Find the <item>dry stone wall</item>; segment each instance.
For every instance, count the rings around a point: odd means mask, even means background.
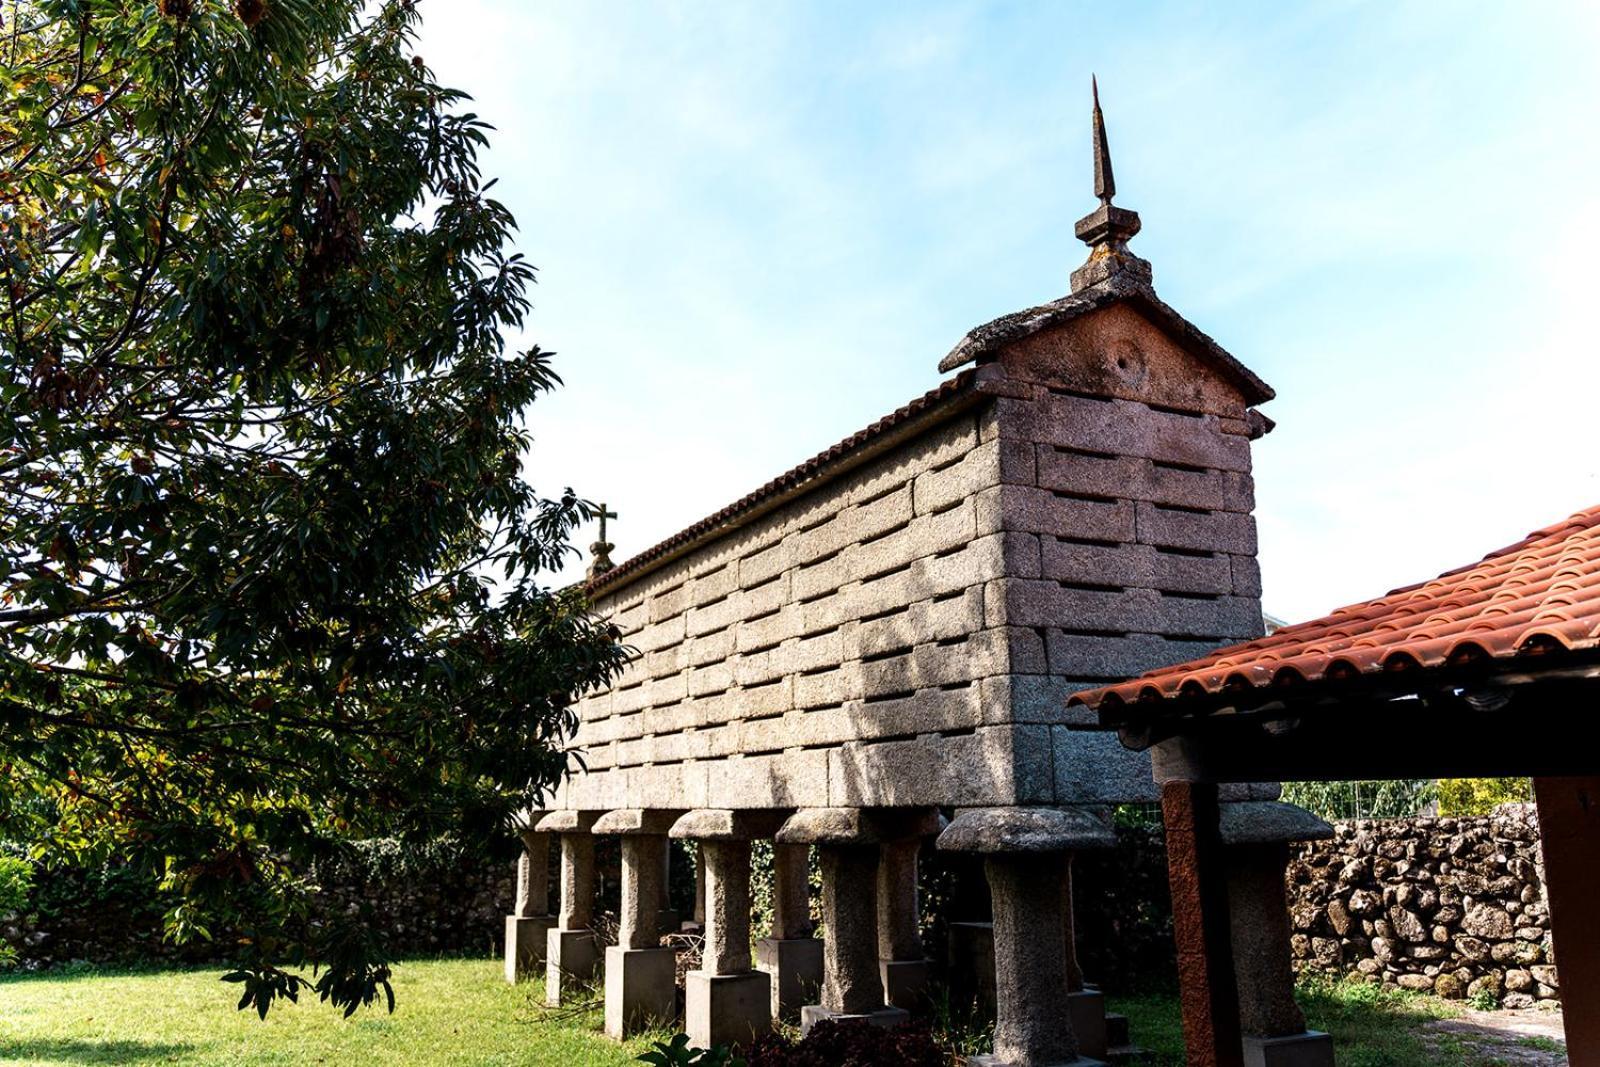
[[[1289,890],[1296,966],[1302,970],[1352,976],[1451,998],[1491,999],[1509,1008],[1557,998],[1559,986],[1552,950],[1536,815],[1532,806],[1508,806],[1487,817],[1367,821],[1337,824],[1335,839],[1304,846],[1290,867]]]

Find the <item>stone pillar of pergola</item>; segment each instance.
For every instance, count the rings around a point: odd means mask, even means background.
[[[685,1031],[692,1045],[708,1048],[723,1044],[745,1045],[770,1031],[772,1020],[771,976],[753,967],[750,932],[750,852],[752,839],[770,837],[783,817],[780,812],[703,809],[684,814],[671,828],[671,837],[695,841],[700,849],[704,889],[704,937],[701,968],[685,974]]]
[[[591,929],[595,891],[594,839],[589,831],[601,813],[570,810],[550,812],[534,828],[540,832],[557,834],[560,848],[559,910],[556,925],[547,931],[546,958],[546,1001],[552,1007],[561,1005],[564,996],[575,987],[593,979],[599,956],[598,943]]]
[[[1221,804],[1219,823],[1227,880],[1229,923],[1245,1067],[1334,1067],[1333,1043],[1329,1034],[1307,1030],[1304,1016],[1295,1000],[1290,938],[1291,934],[1285,885],[1290,843],[1331,838],[1333,827],[1304,809],[1282,802],[1257,801]]]
[[[1116,840],[1109,826],[1087,811],[1056,808],[991,808],[960,811],[937,841],[939,849],[982,854],[992,897],[997,1006],[993,1054],[970,1057],[971,1067],[1097,1067],[1104,1062],[1084,1056],[1073,1023],[1069,995],[1065,877],[1069,855],[1086,849],[1111,847]]]
[[[547,932],[556,922],[549,909],[549,835],[530,828],[519,831],[524,849],[517,862],[516,894],[511,913],[506,916],[504,964],[506,981],[514,983],[530,976],[545,965]]]
[[[782,845],[813,845],[818,849],[821,868],[824,970],[819,1003],[801,1008],[802,1033],[823,1019],[858,1019],[889,1027],[907,1020],[908,1011],[886,1004],[879,962],[878,893],[880,846],[886,842],[919,838],[939,832],[939,816],[936,809],[884,809],[818,808],[801,810],[786,821],[775,839]]]
[[[608,812],[595,822],[591,833],[621,835],[621,901],[618,944],[604,949],[604,1025],[606,1034],[620,1039],[677,1018],[676,950],[661,945],[661,925],[666,890],[664,860],[668,832],[680,813],[672,811],[627,809]]]
[[[809,864],[809,846],[773,844],[773,913],[769,936],[757,942],[756,955],[758,967],[772,976],[772,1016],[789,1024],[798,1021],[801,1008],[818,997],[823,975],[823,942],[815,938],[810,909]]]
[[[909,838],[885,843],[880,846],[877,887],[879,966],[885,1001],[889,1006],[916,1012],[928,1007],[929,965],[921,938],[918,893],[918,862],[922,838]]]

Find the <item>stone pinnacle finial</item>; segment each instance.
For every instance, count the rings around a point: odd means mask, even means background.
[[[1091,75],[1094,172],[1094,191],[1101,205],[1076,223],[1075,234],[1091,247],[1088,261],[1071,274],[1071,289],[1074,293],[1118,275],[1126,274],[1147,285],[1153,275],[1149,263],[1130,252],[1126,242],[1139,232],[1141,224],[1137,212],[1113,206],[1115,183],[1103,116],[1098,96],[1097,78]]]
[[[1093,108],[1094,193],[1102,204],[1109,205],[1115,194],[1115,181],[1105,128],[1104,119],[1099,101],[1096,77],[1092,74],[1091,79]]]

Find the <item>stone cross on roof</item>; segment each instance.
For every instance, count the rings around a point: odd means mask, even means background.
[[[1128,251],[1126,242],[1139,232],[1141,225],[1137,212],[1114,206],[1115,183],[1103,116],[1099,102],[1097,81],[1092,75],[1094,186],[1094,193],[1101,202],[1099,207],[1076,223],[1075,234],[1091,248],[1089,260],[1071,274],[1071,291],[1075,293],[1118,275],[1127,274],[1147,283],[1152,279],[1151,264]]]
[[[591,563],[586,575],[590,580],[615,568],[615,564],[609,554],[615,546],[607,540],[607,520],[619,518],[617,513],[609,510],[607,503],[601,502],[595,515],[599,519],[598,538],[590,547],[591,553]]]

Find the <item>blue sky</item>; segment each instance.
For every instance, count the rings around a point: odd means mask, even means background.
[[[1600,498],[1600,345],[1594,329],[1600,232],[1600,5],[1581,3],[777,3],[551,3],[544,0],[436,0],[425,5],[421,54],[498,128],[485,165],[521,226],[520,248],[542,269],[526,340],[557,351],[566,388],[534,405],[530,479],[547,494],[567,485],[616,507],[618,559],[658,541],[934,386],[937,362],[971,325],[1060,296],[1084,254],[1071,223],[1092,208],[1088,82],[1098,72],[1122,204],[1145,220],[1134,248],[1153,263],[1160,294],[1278,389],[1266,411],[1280,427],[1255,448],[1266,609],[1299,620],[1463,563]]]

